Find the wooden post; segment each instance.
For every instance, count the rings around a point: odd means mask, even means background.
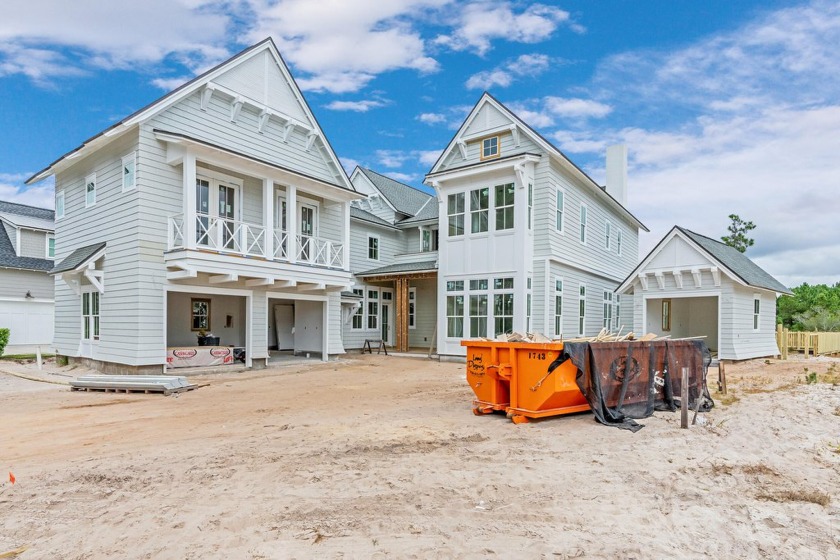
[[[726,395],[727,393],[727,388],[725,372],[725,364],[724,360],[719,360],[719,390],[721,394]]]
[[[688,428],[688,399],[689,377],[689,368],[683,367],[681,370],[681,428],[686,429]]]
[[[809,357],[809,352],[810,334],[806,333],[803,335],[804,341],[804,356],[807,360]]]
[[[783,356],[782,345],[783,347],[783,327],[781,323],[777,323],[776,336],[777,346],[779,350],[779,358],[781,359]]]
[[[395,279],[396,301],[396,323],[397,321],[396,350],[399,352],[407,352],[409,348],[408,309],[408,297],[409,293],[408,286],[409,282],[408,278],[399,277]]]
[[[42,370],[42,355],[40,346],[36,346],[36,354],[37,364],[38,370]]]

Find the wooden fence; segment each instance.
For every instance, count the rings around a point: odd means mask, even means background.
[[[840,332],[796,332],[783,329],[781,325],[777,325],[777,330],[776,335],[777,343],[783,359],[786,359],[789,351],[799,352],[803,353],[806,357],[812,354],[815,356],[827,354],[836,354],[840,353]]]

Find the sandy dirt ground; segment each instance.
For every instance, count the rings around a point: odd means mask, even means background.
[[[399,357],[356,356],[340,361],[191,379],[210,385],[176,396],[70,392],[67,387],[0,376],[0,553],[26,546],[19,559],[160,558],[640,558],[840,558],[840,360],[755,361],[728,366],[729,396],[714,394],[718,405],[690,430],[679,430],[679,413],[657,412],[638,433],[598,425],[589,412],[515,426],[502,415],[474,417],[463,365]],[[818,372],[818,383],[805,384],[809,372]],[[9,484],[5,470],[13,471],[17,483]]]

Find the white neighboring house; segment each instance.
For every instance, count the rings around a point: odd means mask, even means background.
[[[633,331],[637,333],[653,332],[674,337],[705,336],[706,345],[721,359],[738,360],[779,355],[775,336],[776,302],[778,295],[791,293],[786,287],[737,250],[720,242],[680,227],[675,226],[624,280],[615,292],[633,303]]]
[[[366,339],[381,340],[398,351],[430,347],[435,336],[437,300],[437,279],[438,205],[434,196],[370,170],[357,167],[350,176],[356,191],[368,195],[365,199],[353,202],[350,225],[351,250],[350,259],[354,279],[355,313],[345,321],[343,339],[346,348],[361,348]]]
[[[29,184],[55,174],[57,259],[55,346],[59,354],[104,370],[129,373],[161,372],[174,348],[195,346],[201,329],[220,337],[220,345],[244,348],[246,366],[265,366],[272,348],[327,358],[344,352],[341,336],[341,291],[351,289],[349,246],[350,201],[360,199],[274,44],[268,38],[178,88],[87,141],[29,179]]]
[[[10,328],[10,338],[4,354],[33,353],[36,346],[51,347],[53,339],[54,281],[48,273],[52,267],[55,253],[54,224],[54,211],[10,202],[0,201],[0,286],[0,328]]]
[[[461,338],[493,337],[502,332],[538,331],[555,338],[597,334],[603,327],[626,332],[632,321],[631,310],[613,291],[638,262],[638,230],[647,228],[627,210],[626,148],[617,145],[607,150],[607,187],[598,185],[559,150],[487,92],[479,100],[424,180],[438,192],[440,241],[438,275],[438,347],[441,355],[464,356]]]

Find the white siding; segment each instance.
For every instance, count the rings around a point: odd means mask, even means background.
[[[0,298],[23,298],[28,290],[35,299],[53,299],[55,283],[53,277],[44,272],[30,271],[24,270],[0,268]]]
[[[39,231],[30,230],[21,228],[20,231],[20,257],[27,257],[40,258],[42,259],[46,257],[46,233]]]

